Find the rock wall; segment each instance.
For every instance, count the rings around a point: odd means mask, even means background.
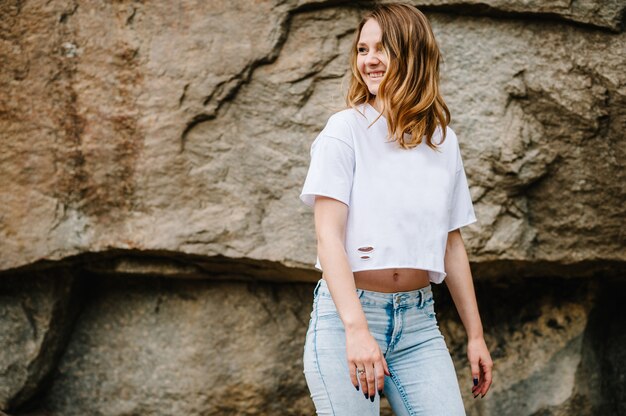
[[[315,243],[311,211],[297,199],[308,165],[310,144],[331,113],[343,107],[348,47],[361,14],[372,2],[305,0],[269,1],[92,2],[54,0],[0,2],[0,282],[0,329],[5,347],[0,355],[0,410],[13,414],[47,410],[54,414],[310,414],[314,412],[301,371],[301,355],[315,279]],[[479,222],[464,229],[487,339],[495,362],[495,386],[484,399],[472,399],[463,330],[444,285],[435,288],[440,324],[455,360],[469,415],[626,414],[626,358],[621,350],[626,333],[623,322],[625,241],[626,67],[623,1],[432,1],[413,1],[428,15],[443,53],[442,88],[459,140]]]

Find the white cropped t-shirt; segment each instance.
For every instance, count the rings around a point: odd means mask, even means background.
[[[456,134],[448,126],[445,140],[441,145],[441,127],[437,128],[432,139],[439,151],[432,150],[423,140],[416,148],[404,149],[396,142],[387,140],[387,123],[383,115],[368,128],[380,113],[369,104],[361,104],[356,109],[349,108],[333,114],[311,145],[310,151],[311,161],[299,199],[312,208],[317,194],[339,200],[348,206],[345,240],[345,248],[352,271],[393,268],[413,268],[427,270],[431,282],[438,284],[445,279],[444,260],[448,232],[477,221],[475,215]],[[318,254],[315,267],[322,270]]]

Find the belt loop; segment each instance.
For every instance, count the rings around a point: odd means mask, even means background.
[[[423,308],[424,306],[424,295],[422,290],[419,290],[419,298],[420,296],[419,304],[419,309]]]
[[[316,298],[320,287],[322,282],[322,279],[319,279],[315,287],[313,292],[314,298]]]

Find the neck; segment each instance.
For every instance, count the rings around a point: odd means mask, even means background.
[[[380,113],[382,113],[382,106],[378,99],[376,97],[370,104]]]

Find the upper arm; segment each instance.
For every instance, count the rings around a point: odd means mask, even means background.
[[[469,225],[477,220],[475,214],[471,197],[469,186],[465,172],[458,142],[455,137],[456,166],[451,193],[448,226],[448,231],[453,231],[463,226]]]
[[[314,209],[315,227],[318,242],[324,241],[322,239],[332,239],[336,238],[343,242],[345,238],[345,232],[348,213],[348,206],[336,199],[324,196],[317,195],[315,198]]]
[[[355,168],[355,156],[353,148],[342,139],[322,134],[316,138],[311,147],[311,159],[307,175],[299,198],[307,205],[313,207],[317,195],[333,198],[349,206]]]
[[[459,242],[463,242],[460,230],[460,228],[455,229],[448,232],[447,243],[448,247],[455,244]]]
[[[464,241],[461,233],[460,228],[458,228],[448,232],[446,244],[446,249],[445,256],[449,259],[458,255],[466,252],[465,247]]]

